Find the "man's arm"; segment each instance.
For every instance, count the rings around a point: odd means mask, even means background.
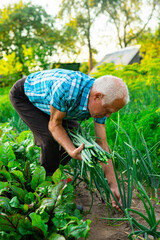
[[[81,154],[80,153],[84,146],[84,144],[83,143],[80,147],[76,148],[73,144],[68,135],[66,131],[62,125],[62,121],[64,118],[66,114],[65,112],[62,112],[56,109],[52,106],[50,107],[51,111],[51,115],[49,123],[49,129],[52,134],[54,138],[68,153],[71,157],[78,160],[82,160]]]
[[[115,175],[113,166],[112,161],[110,158],[108,161],[108,165],[101,163],[101,165],[103,169],[105,176],[107,179],[111,189],[115,196],[121,205],[121,200],[117,184]],[[103,124],[96,123],[94,120],[95,135],[97,138],[96,137],[96,142],[105,150],[109,153],[109,149],[106,137],[106,134],[105,125]],[[117,209],[119,208],[116,203],[112,196],[111,199],[113,207],[117,208]]]

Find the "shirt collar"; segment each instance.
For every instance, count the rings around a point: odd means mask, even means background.
[[[88,99],[91,88],[95,80],[94,78],[92,79],[90,79],[90,80],[85,86],[83,89],[81,98],[80,103],[79,109],[82,110],[88,110],[87,106],[88,104]]]

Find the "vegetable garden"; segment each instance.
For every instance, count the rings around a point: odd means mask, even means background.
[[[92,225],[91,220],[86,216],[91,216],[93,210],[94,198],[95,193],[99,196],[105,209],[104,217],[97,220],[113,227],[117,228],[124,223],[128,223],[129,229],[126,237],[130,239],[160,239],[160,211],[158,211],[160,202],[160,133],[159,118],[160,110],[159,106],[160,74],[160,60],[157,58],[151,59],[144,59],[141,64],[136,64],[125,66],[116,66],[113,64],[105,64],[99,67],[97,72],[92,75],[96,78],[100,76],[108,74],[120,77],[127,83],[130,93],[130,102],[122,109],[107,120],[106,129],[109,145],[111,149],[110,155],[106,153],[97,147],[94,137],[92,120],[80,123],[86,131],[70,133],[75,145],[78,145],[85,141],[85,149],[83,153],[84,161],[80,162],[72,159],[67,166],[62,166],[51,176],[47,176],[44,168],[39,165],[39,160],[40,149],[34,145],[32,134],[22,122],[17,115],[11,106],[8,96],[10,87],[0,88],[0,153],[0,239],[54,239],[58,240],[79,239],[90,239],[90,227],[92,231]],[[98,160],[106,162],[108,157],[112,159],[122,201],[121,212],[115,212],[110,203],[110,196],[114,197],[106,179],[104,177],[103,172]],[[90,196],[90,207],[82,213],[76,208],[76,193],[84,183]],[[144,211],[140,211],[133,207],[133,194],[138,196],[138,204],[140,201]]]

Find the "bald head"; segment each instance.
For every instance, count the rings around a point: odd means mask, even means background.
[[[123,101],[123,103],[124,105],[129,102],[129,94],[128,89],[125,83],[119,78],[114,76],[108,75],[106,75],[96,79],[93,85],[93,86],[92,90],[95,92],[101,92],[103,95],[103,99],[102,101],[103,105],[106,104],[111,104],[116,101]]]

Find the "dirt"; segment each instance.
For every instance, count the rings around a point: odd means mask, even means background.
[[[91,219],[90,231],[88,240],[128,240],[128,236],[131,232],[131,228],[129,222],[130,221],[125,221],[115,222],[107,220],[101,218],[107,218],[107,214],[109,211],[109,217],[112,218],[120,218],[124,217],[122,213],[120,213],[116,210],[111,207],[110,206],[107,212],[107,207],[105,203],[102,200],[98,192],[94,192],[93,195],[93,205],[89,214],[88,211],[89,211],[91,204],[91,195],[87,187],[84,183],[80,183],[82,184],[78,186],[76,194],[77,195],[76,202],[77,203],[83,206],[84,211],[83,212],[84,216],[83,220],[90,219]],[[135,190],[133,193],[132,208],[137,210],[142,213],[146,215],[145,212],[143,204],[137,196]],[[156,205],[155,201],[153,201],[153,204],[155,208],[156,218],[158,221],[160,218],[160,205]],[[136,214],[136,219],[140,221],[142,225],[146,223],[142,219],[138,219]],[[145,239],[141,237],[142,238],[136,238],[139,239]],[[151,236],[149,239],[153,239]],[[157,230],[160,231],[160,229]]]

